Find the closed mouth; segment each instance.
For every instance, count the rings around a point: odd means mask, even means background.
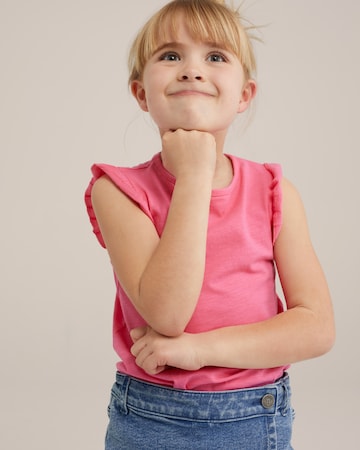
[[[172,92],[168,95],[173,96],[213,96],[213,95],[207,92],[197,90],[193,90],[185,89],[184,90],[174,91],[176,92]]]

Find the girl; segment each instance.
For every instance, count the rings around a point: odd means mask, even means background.
[[[116,296],[114,319],[114,347],[120,358],[109,410],[110,419],[106,439],[106,450],[173,449],[291,449],[292,416],[289,379],[286,370],[291,363],[321,355],[330,349],[334,340],[333,314],[326,281],[310,241],[303,207],[296,189],[283,177],[279,165],[254,163],[223,153],[224,141],[229,127],[237,115],[246,111],[256,93],[255,63],[250,40],[237,12],[216,0],[173,0],[152,17],[138,34],[130,53],[130,88],[141,109],[149,113],[158,127],[162,143],[161,151],[150,161],[132,168],[117,167],[101,164],[92,166],[93,178],[86,192],[87,209],[97,238],[109,253],[115,274]],[[275,265],[279,274],[286,303],[285,312],[275,292]]]

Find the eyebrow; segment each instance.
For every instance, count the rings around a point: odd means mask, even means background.
[[[165,49],[170,47],[175,49],[183,47],[183,43],[175,41],[170,41],[172,42],[166,42],[161,45],[154,50],[153,55]],[[225,46],[222,44],[214,42],[208,41],[210,42],[203,42],[204,44],[205,45],[211,48],[227,50]]]
[[[174,48],[178,48],[182,46],[182,44],[178,42],[174,41],[172,42],[166,42],[161,45],[154,50],[153,54],[155,54],[169,47]]]

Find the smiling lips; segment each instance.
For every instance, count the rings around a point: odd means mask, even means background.
[[[179,96],[177,97],[186,96],[213,96],[213,94],[206,92],[197,90],[187,89],[183,89],[181,90],[172,92],[171,91],[169,95],[172,96]]]

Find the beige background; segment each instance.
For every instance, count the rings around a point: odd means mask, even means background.
[[[139,111],[126,89],[126,53],[133,33],[153,11],[164,4],[163,0],[125,2],[116,0],[0,0],[0,109],[1,281],[0,286],[1,320],[0,448],[10,450],[97,450],[103,447],[107,403],[116,359],[111,347],[111,324],[114,289],[108,258],[92,236],[83,203],[83,192],[90,178],[89,166],[95,161],[129,165],[148,159],[159,147],[156,131],[150,120]],[[336,311],[338,335],[336,348],[326,357],[294,365],[291,370],[297,415],[294,433],[294,445],[297,450],[326,450],[353,449],[358,445],[359,403],[359,277],[359,102],[359,3],[355,0],[246,0],[246,15],[257,24],[269,24],[262,31],[264,44],[256,46],[259,64],[259,93],[255,113],[245,132],[242,122],[234,126],[228,141],[228,150],[249,159],[281,162],[285,173],[298,187],[306,205],[313,241],[328,277]]]

